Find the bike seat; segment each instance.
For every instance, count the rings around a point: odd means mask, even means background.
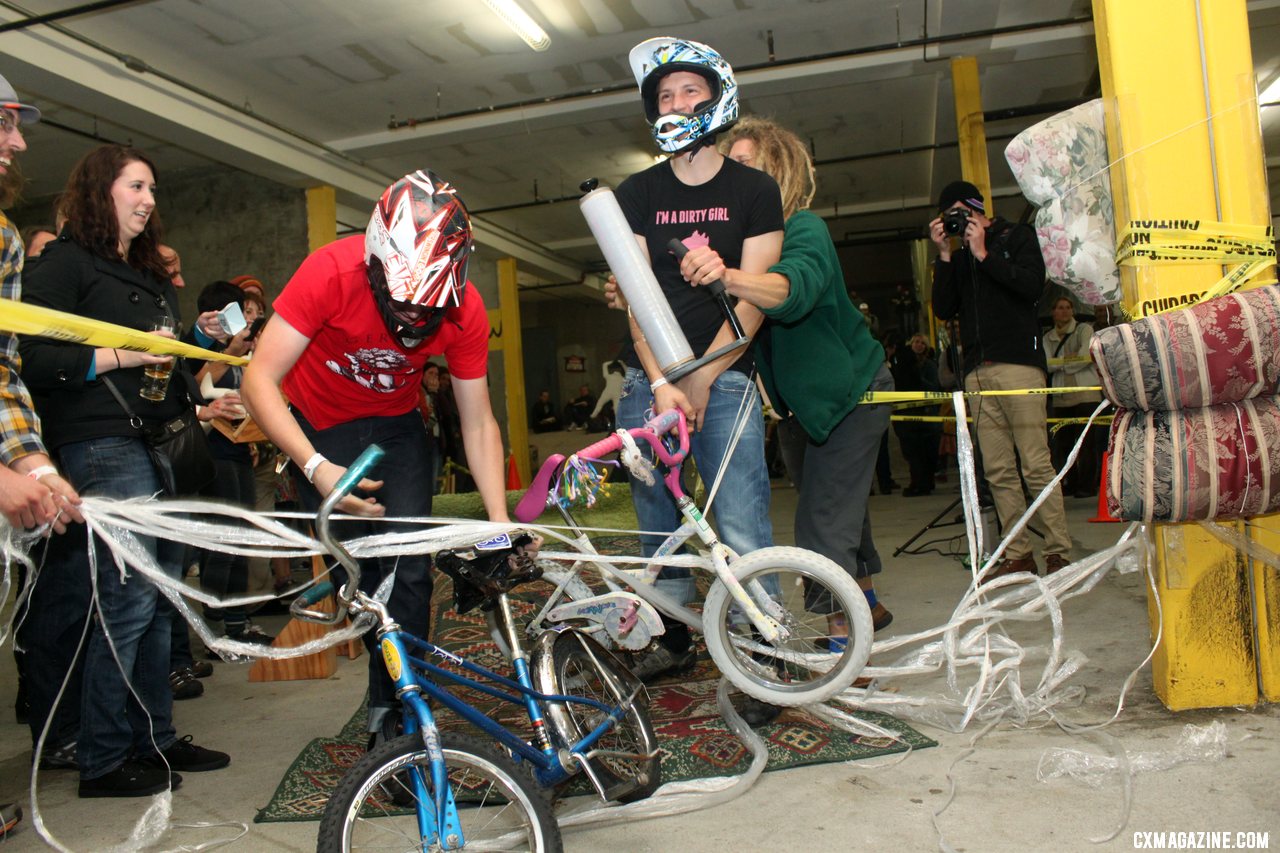
[[[565,459],[564,454],[554,454],[547,458],[534,478],[526,493],[516,506],[513,514],[520,523],[530,523],[546,509],[548,496],[552,481]]]

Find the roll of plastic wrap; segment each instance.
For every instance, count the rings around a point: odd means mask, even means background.
[[[693,360],[693,354],[655,277],[611,189],[602,187],[589,191],[580,201],[582,212],[614,275],[648,344],[665,376]]]

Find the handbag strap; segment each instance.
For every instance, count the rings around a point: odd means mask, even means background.
[[[130,425],[140,432],[143,432],[143,421],[133,410],[111,380],[106,375],[99,378],[106,386],[128,417]]]

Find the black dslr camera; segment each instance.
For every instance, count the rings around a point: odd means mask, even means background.
[[[970,217],[970,213],[968,209],[961,207],[956,207],[945,212],[942,217],[942,223],[945,233],[949,235],[956,236],[961,235],[967,226]]]

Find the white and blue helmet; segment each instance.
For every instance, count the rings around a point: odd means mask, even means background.
[[[653,135],[660,149],[672,154],[685,150],[731,127],[739,119],[738,91],[731,67],[718,52],[704,44],[689,40],[670,37],[656,37],[634,46],[629,55],[630,64],[640,90],[647,120],[652,126]],[[659,115],[657,107],[657,84],[663,76],[676,71],[695,72],[708,80],[712,96],[692,114],[675,114]]]

